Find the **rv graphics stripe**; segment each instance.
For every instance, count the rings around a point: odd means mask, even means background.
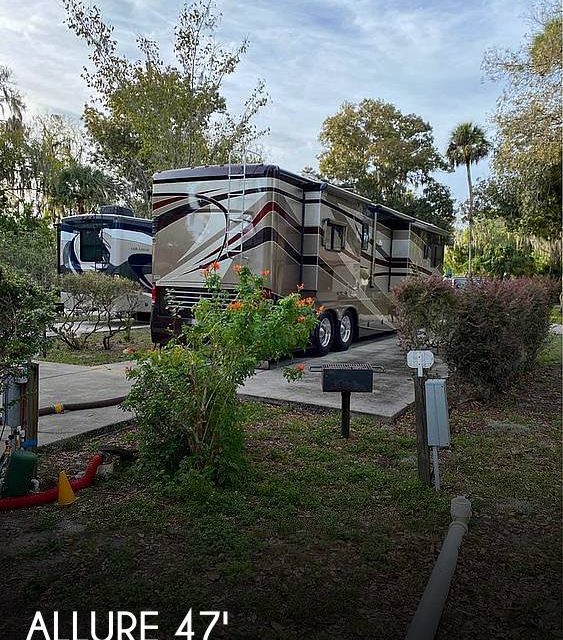
[[[154,223],[156,232],[175,222],[185,215],[196,212],[201,206],[216,203],[220,209],[219,203],[229,199],[229,192],[220,193],[215,196],[205,196],[204,192],[180,195],[176,196],[177,200],[189,199],[196,200],[201,197],[207,198],[203,205],[200,203],[198,207],[194,207],[188,204],[184,204],[161,213],[155,215]],[[244,196],[268,192],[279,193],[298,202],[302,201],[291,194],[280,189],[272,187],[261,187],[244,190]],[[297,229],[300,230],[300,223],[295,220],[286,212],[280,207],[278,211],[279,205],[273,201],[271,201],[276,208],[276,212],[280,213],[289,222]],[[231,192],[230,197],[233,200],[242,196],[242,192],[239,191]],[[153,204],[153,211],[159,206],[164,206],[159,201]],[[170,198],[166,205],[174,203],[174,199]]]
[[[276,212],[291,226],[296,230],[300,232],[300,228],[297,222],[274,201],[269,201],[264,205],[256,215],[253,220],[248,222],[242,235],[243,237],[259,224],[269,213]],[[229,239],[229,248],[242,238],[240,232]],[[211,252],[202,258],[202,262],[210,258],[214,252]],[[243,251],[245,246],[246,240],[243,239]]]
[[[270,226],[266,226],[250,237],[243,240],[242,249],[243,252],[256,248],[267,242],[272,242],[276,244],[282,249],[299,265],[300,259],[300,254],[278,231]],[[222,256],[217,260],[221,262],[232,257],[241,254],[238,252],[229,252]],[[192,273],[202,268],[210,266],[203,261],[201,264],[189,270],[187,273]]]

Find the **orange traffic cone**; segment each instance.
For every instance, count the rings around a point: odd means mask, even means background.
[[[72,504],[77,498],[74,492],[66,474],[63,470],[59,473],[58,488],[58,504],[63,506]]]

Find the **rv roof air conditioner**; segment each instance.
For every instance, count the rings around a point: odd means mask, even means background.
[[[135,214],[131,208],[113,204],[111,205],[101,205],[99,208],[99,213],[109,215],[116,215],[129,216],[134,217]]]

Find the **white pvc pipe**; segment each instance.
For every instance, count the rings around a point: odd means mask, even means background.
[[[468,529],[468,525],[471,515],[471,503],[467,498],[459,496],[451,500],[451,509],[452,521],[433,570],[406,635],[405,640],[433,640],[438,628],[443,609],[447,598],[452,578],[455,572],[460,547],[463,537]]]

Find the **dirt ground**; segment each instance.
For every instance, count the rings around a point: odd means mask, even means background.
[[[440,628],[438,638],[535,639],[561,638],[561,364],[545,364],[492,404],[465,404],[452,410],[453,448],[441,453],[442,493],[418,485],[413,414],[407,414],[392,426],[367,418],[354,418],[350,441],[340,440],[337,415],[247,403],[244,410],[249,466],[247,481],[237,489],[217,490],[202,478],[192,477],[176,483],[159,483],[134,465],[121,464],[113,476],[80,493],[76,503],[64,509],[56,505],[0,514],[2,585],[0,639],[25,640],[34,611],[41,610],[49,619],[54,610],[60,611],[67,634],[71,610],[80,611],[84,625],[90,610],[107,617],[107,611],[158,611],[159,631],[147,637],[171,639],[188,609],[229,611],[229,626],[217,625],[209,638],[298,639],[403,638],[429,576],[449,522],[449,500],[460,493],[471,498],[474,510]],[[42,487],[54,483],[59,468],[73,474],[82,469],[100,444],[115,443],[135,449],[137,435],[134,425],[122,431],[41,454]],[[195,638],[203,637],[204,626],[196,614]]]

